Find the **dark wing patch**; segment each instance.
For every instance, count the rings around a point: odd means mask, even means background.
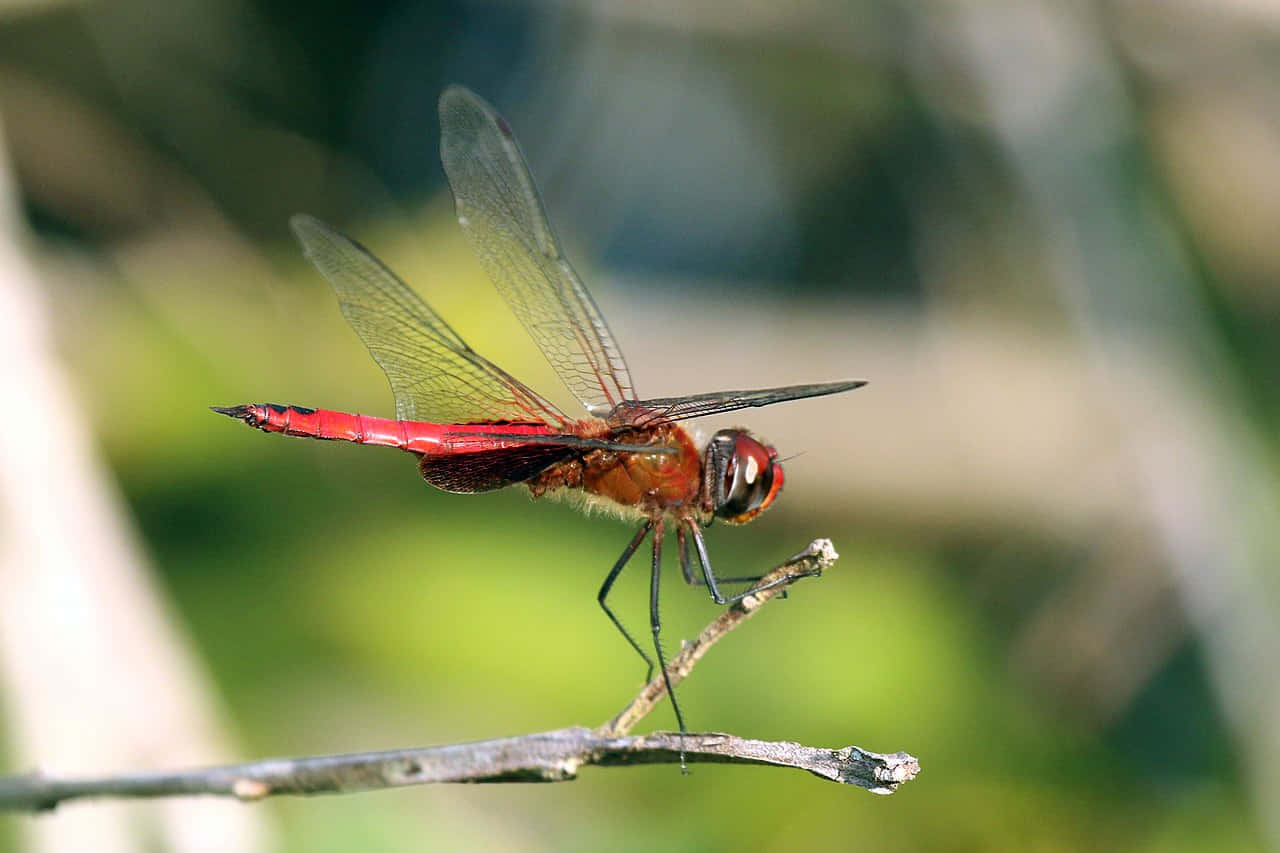
[[[506,486],[527,481],[554,464],[574,456],[579,451],[570,447],[550,445],[523,445],[517,447],[431,455],[423,455],[419,466],[421,475],[430,484],[445,491],[455,493],[475,493],[499,489]]]

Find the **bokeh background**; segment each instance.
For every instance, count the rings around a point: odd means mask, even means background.
[[[437,157],[436,95],[455,81],[491,99],[517,129],[560,235],[612,324],[644,396],[857,377],[871,381],[857,393],[709,421],[704,429],[745,422],[789,455],[786,496],[753,526],[709,531],[711,554],[723,574],[753,573],[828,535],[843,559],[721,645],[681,689],[692,728],[918,755],[922,776],[887,799],[780,770],[729,767],[592,769],[571,785],[427,788],[256,805],[194,802],[72,805],[40,819],[0,819],[0,849],[236,851],[875,849],[1247,850],[1280,848],[1280,512],[1277,507],[1280,406],[1280,5],[1269,0],[652,2],[388,2],[299,4],[277,0],[8,2],[0,9],[0,495],[0,769],[86,773],[481,739],[607,720],[636,690],[644,671],[595,605],[597,585],[631,533],[625,525],[511,491],[464,498],[431,490],[397,452],[260,435],[208,412],[206,405],[269,401],[392,414],[386,383],[289,237],[286,217],[307,210],[354,234],[409,280],[479,351],[567,405],[562,390],[482,275],[455,223]],[[701,591],[683,588],[671,563],[663,604],[669,645],[691,636],[717,612]],[[614,594],[626,621],[645,624],[645,571],[635,569]],[[645,724],[671,727],[666,707]]]

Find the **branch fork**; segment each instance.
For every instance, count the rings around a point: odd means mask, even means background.
[[[98,778],[58,778],[36,773],[0,779],[0,811],[45,812],[68,800],[93,797],[129,798],[211,794],[252,801],[279,794],[345,793],[439,782],[557,782],[575,779],[581,767],[679,763],[682,753],[690,763],[727,763],[767,765],[805,770],[821,778],[888,795],[920,772],[918,760],[903,751],[884,755],[852,746],[837,749],[746,739],[729,734],[657,732],[636,737],[629,733],[667,694],[661,672],[617,715],[596,729],[577,727],[487,741],[367,753],[266,760],[243,764],[178,771],[159,771]],[[670,662],[666,673],[674,687],[718,641],[801,578],[818,576],[838,558],[830,541],[821,538],[763,578],[761,584],[777,583],[728,607]]]

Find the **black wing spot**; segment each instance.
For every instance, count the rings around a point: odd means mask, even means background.
[[[445,491],[456,493],[475,493],[493,490],[529,480],[553,464],[574,457],[578,452],[576,448],[551,445],[531,445],[522,447],[449,454],[423,455],[419,466],[421,475],[430,484]]]

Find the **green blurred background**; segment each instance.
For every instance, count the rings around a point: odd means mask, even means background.
[[[746,423],[789,456],[785,497],[753,526],[710,530],[711,557],[723,574],[755,573],[827,535],[843,559],[719,646],[680,691],[691,728],[918,755],[922,776],[887,799],[784,771],[729,767],[590,769],[569,785],[446,787],[262,803],[94,804],[0,824],[0,849],[383,851],[434,849],[579,850],[847,849],[1246,850],[1280,848],[1280,633],[1277,606],[1280,259],[1280,5],[1266,0],[982,3],[905,2],[392,2],[299,4],[275,0],[0,4],[0,225],[0,389],[11,402],[0,445],[0,769],[86,773],[481,739],[605,721],[637,690],[644,670],[593,601],[630,528],[514,491],[461,498],[429,489],[395,451],[262,436],[208,412],[206,405],[271,401],[392,415],[386,383],[287,234],[288,215],[309,211],[354,234],[415,286],[482,353],[569,407],[550,372],[483,277],[454,221],[437,156],[436,95],[456,81],[489,98],[516,127],[557,229],[617,334],[643,396],[860,377],[872,384],[854,394],[707,421],[702,429]],[[669,647],[695,634],[717,612],[702,591],[683,588],[670,551],[663,606]],[[633,569],[614,595],[629,625],[646,622],[645,571]],[[672,727],[668,706],[645,724]]]

